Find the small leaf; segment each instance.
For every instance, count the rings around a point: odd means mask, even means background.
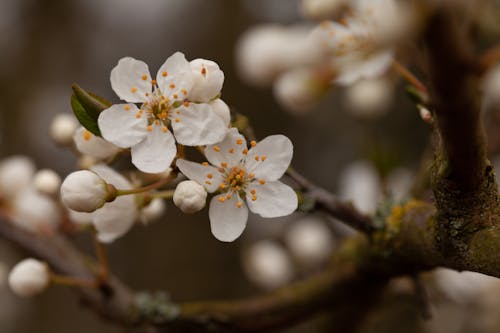
[[[83,126],[89,131],[95,135],[101,136],[101,134],[97,122],[97,118],[94,118],[91,116],[89,114],[79,101],[74,93],[71,97],[71,106],[76,117],[82,126]]]
[[[99,114],[104,110],[110,107],[113,104],[102,97],[97,95],[90,92],[86,91],[76,84],[72,84],[72,88],[77,99],[80,104],[85,110],[90,117],[97,121]]]

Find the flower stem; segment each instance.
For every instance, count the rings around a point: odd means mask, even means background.
[[[85,279],[83,278],[74,277],[59,275],[52,273],[51,272],[50,279],[52,283],[71,287],[88,288],[90,288],[94,289],[98,287],[98,284],[96,280]]]
[[[151,184],[146,186],[133,189],[126,190],[120,189],[117,190],[117,196],[120,196],[134,194],[139,194],[145,192],[151,191],[162,187],[163,186],[167,184],[174,179],[174,177],[171,173],[169,176],[162,179],[157,182]]]
[[[398,62],[394,60],[392,65],[395,70],[407,81],[416,88],[423,93],[428,94],[428,91],[424,84],[412,73],[406,68]]]
[[[173,198],[173,197],[175,190],[166,190],[164,191],[156,192],[151,194],[151,198],[158,198],[169,199]]]
[[[98,280],[98,281],[103,282],[107,280],[109,276],[109,263],[107,255],[104,246],[99,240],[97,236],[97,232],[94,230],[93,234],[94,244],[95,242],[96,253],[99,265]]]

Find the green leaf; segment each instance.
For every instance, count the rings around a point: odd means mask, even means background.
[[[83,126],[89,131],[95,135],[101,136],[101,134],[97,122],[97,118],[92,117],[86,110],[79,101],[79,100],[74,93],[71,97],[71,106],[76,117],[79,121],[82,126]]]
[[[88,115],[92,118],[97,121],[99,114],[104,110],[110,107],[113,104],[102,97],[97,95],[90,92],[86,91],[76,84],[73,84],[72,87],[75,96],[80,104],[85,110]]]

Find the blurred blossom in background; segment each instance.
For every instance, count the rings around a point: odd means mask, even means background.
[[[71,86],[74,82],[117,103],[109,81],[109,72],[123,56],[130,56],[145,61],[153,71],[170,55],[177,51],[185,52],[187,59],[204,58],[216,61],[226,75],[222,98],[233,110],[248,116],[259,138],[278,133],[287,135],[294,144],[294,167],[313,181],[349,200],[362,211],[373,214],[382,195],[391,192],[396,201],[406,198],[420,156],[426,145],[428,130],[414,107],[404,94],[404,85],[390,77],[360,81],[351,87],[328,90],[330,81],[311,84],[313,73],[305,69],[313,60],[307,51],[308,35],[315,23],[301,15],[306,12],[313,16],[338,9],[323,6],[319,1],[273,0],[1,0],[0,8],[0,154],[2,158],[15,154],[31,155],[38,169],[49,168],[64,176],[78,166],[75,155],[54,143],[49,136],[52,119],[61,113],[71,115],[70,103]],[[319,216],[304,220],[300,213],[285,218],[265,221],[254,215],[239,242],[221,243],[211,236],[206,208],[193,215],[185,215],[169,203],[164,218],[146,228],[139,227],[109,246],[111,269],[127,283],[137,290],[165,290],[177,301],[214,298],[231,298],[251,295],[262,289],[270,289],[313,272],[329,261],[328,254],[341,240],[338,223]],[[5,270],[21,256],[0,241],[0,331],[9,333],[118,332],[117,328],[102,322],[92,313],[82,310],[71,291],[58,287],[32,300],[19,300],[5,288]],[[494,285],[484,282],[478,290],[464,290],[460,286],[476,283],[475,276],[443,274],[436,276],[436,288],[446,295],[442,300],[454,315],[483,305],[472,299]],[[421,324],[415,304],[407,291],[398,301],[410,304],[407,316],[399,320],[389,315],[395,326],[433,332],[451,332],[444,323]],[[322,328],[328,332],[328,317],[285,332],[311,332]],[[76,240],[81,248],[93,251],[88,238],[79,235]],[[468,332],[463,325],[452,332]],[[490,80],[498,83],[498,74]]]

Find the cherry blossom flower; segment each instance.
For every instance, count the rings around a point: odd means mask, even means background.
[[[223,120],[213,112],[211,107],[205,103],[191,103],[187,98],[195,83],[193,77],[192,68],[190,64],[182,53],[178,52],[168,58],[160,68],[155,79],[152,78],[147,65],[143,62],[129,57],[122,58],[111,72],[111,84],[114,92],[128,104],[115,104],[101,113],[98,119],[98,124],[103,137],[108,141],[122,148],[131,148],[132,162],[139,170],[151,173],[157,173],[165,171],[170,165],[176,154],[176,141],[183,145],[192,146],[212,144],[222,140],[227,130]],[[142,103],[140,110],[134,103]],[[174,135],[170,132],[169,127],[173,130]]]
[[[362,78],[376,78],[383,74],[391,65],[393,58],[393,50],[386,47],[381,47],[379,34],[384,34],[387,21],[392,21],[395,16],[395,8],[392,0],[379,0],[369,1],[361,0],[354,2],[352,14],[340,22],[324,21],[311,33],[311,39],[317,42],[324,55],[330,59],[331,66],[336,74],[334,82],[341,85],[349,85]]]
[[[208,193],[220,193],[212,198],[209,208],[209,218],[213,235],[219,240],[229,242],[239,237],[245,228],[248,216],[248,208],[254,213],[267,218],[285,216],[290,214],[296,210],[298,202],[296,194],[293,189],[279,181],[291,162],[293,151],[293,146],[291,142],[286,136],[280,135],[269,136],[258,143],[251,141],[252,148],[248,151],[246,141],[236,129],[231,128],[224,139],[219,144],[206,146],[205,156],[212,165],[206,162],[202,164],[179,159],[177,163],[178,168],[190,179],[195,181],[204,186]]]

